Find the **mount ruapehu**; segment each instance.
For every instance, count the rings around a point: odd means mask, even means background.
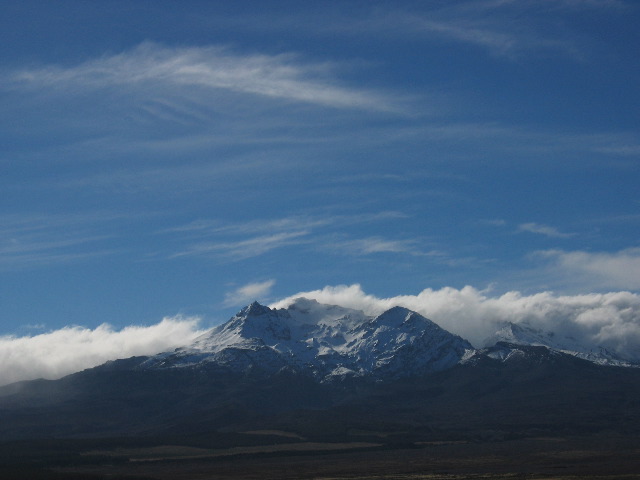
[[[569,338],[563,339],[519,325],[505,324],[498,330],[487,348],[475,349],[468,341],[443,329],[421,315],[399,306],[373,317],[362,312],[301,298],[285,309],[271,309],[255,302],[185,347],[151,356],[118,360],[59,379],[22,382],[0,388],[0,435],[3,439],[172,435],[199,435],[207,432],[286,431],[307,438],[344,438],[355,432],[384,432],[385,438],[405,442],[417,437],[422,440],[501,438],[610,432],[625,435],[640,429],[640,369],[634,362],[603,349],[588,349]]]

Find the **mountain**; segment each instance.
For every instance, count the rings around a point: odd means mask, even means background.
[[[288,431],[307,438],[354,439],[350,431],[374,431],[400,442],[412,435],[420,441],[438,441],[442,439],[543,435],[603,431],[629,433],[640,427],[640,368],[624,368],[615,363],[595,362],[557,347],[567,347],[533,331],[512,325],[502,330],[496,344],[476,351],[470,343],[407,308],[395,307],[377,316],[337,306],[323,305],[309,299],[298,299],[285,309],[272,309],[254,302],[225,323],[214,328],[182,348],[149,357],[121,359],[53,381],[39,380],[0,387],[0,439],[35,438],[182,435],[209,435],[213,432]]]
[[[140,368],[154,369],[181,368],[210,364],[225,367],[235,371],[258,370],[271,375],[283,369],[310,375],[321,381],[329,381],[337,377],[353,376],[386,379],[421,375],[450,368],[474,349],[469,342],[448,332],[423,316],[402,307],[394,307],[378,316],[367,316],[362,312],[335,306],[322,305],[314,300],[299,298],[287,309],[271,309],[255,302],[243,309],[226,323],[217,327],[195,340],[191,345],[151,357]]]
[[[639,366],[635,363],[621,357],[603,347],[588,347],[581,344],[574,338],[569,336],[561,336],[554,333],[533,328],[526,324],[515,324],[507,321],[493,336],[486,339],[483,343],[488,347],[501,342],[517,345],[543,346],[558,352],[564,353],[601,365],[630,367]]]

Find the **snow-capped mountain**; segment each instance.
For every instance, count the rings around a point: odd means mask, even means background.
[[[394,307],[378,316],[367,316],[363,312],[336,306],[320,304],[314,300],[301,298],[285,309],[271,309],[256,302],[246,307],[224,324],[214,328],[194,341],[191,345],[151,357],[141,367],[158,369],[205,365],[217,365],[237,371],[252,369],[272,373],[285,369],[309,374],[321,380],[349,376],[366,376],[394,378],[416,375],[443,370],[454,366],[474,349],[469,342],[448,332],[423,316],[402,307]]]
[[[153,356],[117,360],[52,381],[38,380],[0,387],[0,439],[89,435],[114,437],[170,433],[170,438],[183,433],[277,431],[301,427],[303,434],[325,439],[328,432],[335,432],[339,443],[347,431],[386,431],[393,427],[403,440],[407,432],[440,432],[453,432],[453,439],[466,431],[475,440],[490,432],[523,435],[559,432],[598,431],[638,432],[640,402],[640,368],[616,368],[617,363],[592,360],[568,340],[515,325],[507,325],[499,331],[494,345],[476,350],[465,340],[448,332],[422,316],[399,306],[376,316],[338,306],[322,305],[313,300],[299,299],[286,308],[272,309],[255,302],[183,348]]]
[[[500,342],[513,345],[544,346],[554,351],[558,351],[564,353],[601,365],[630,367],[636,365],[620,357],[603,347],[590,348],[582,345],[572,337],[566,336],[560,336],[554,333],[533,328],[527,325],[520,325],[509,322],[502,325],[500,329],[493,335],[484,341],[484,345],[488,347],[492,346]]]

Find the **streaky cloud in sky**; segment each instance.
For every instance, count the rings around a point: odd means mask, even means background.
[[[237,260],[250,258],[262,255],[272,250],[288,246],[308,242],[305,239],[309,232],[305,231],[294,231],[265,235],[257,236],[242,240],[227,242],[215,242],[199,243],[191,246],[186,250],[172,255],[172,258],[177,258],[185,256],[208,256],[214,258]]]
[[[475,1],[442,3],[427,7],[427,13],[408,9],[397,11],[380,10],[377,15],[361,20],[360,30],[373,29],[396,35],[418,35],[436,37],[444,41],[455,42],[478,48],[494,56],[516,60],[526,55],[559,55],[580,60],[588,54],[589,44],[585,45],[580,31],[575,31],[549,21],[553,12],[564,11],[571,14],[598,11],[602,13],[619,13],[625,8],[621,2],[599,1],[522,1]]]
[[[588,347],[603,346],[629,359],[640,360],[640,295],[626,291],[598,294],[563,296],[548,292],[526,295],[514,290],[493,298],[486,292],[469,286],[459,289],[448,287],[436,290],[427,288],[415,295],[401,295],[385,298],[366,293],[358,283],[352,285],[328,286],[318,290],[301,292],[271,304],[275,308],[284,308],[291,304],[295,298],[302,297],[314,299],[321,303],[334,304],[363,311],[372,315],[377,315],[394,306],[402,306],[418,312],[446,329],[467,339],[476,347],[484,346],[484,341],[496,332],[500,325],[509,322],[526,325],[562,336],[571,336]]]
[[[360,238],[344,234],[345,227],[405,219],[407,215],[397,211],[383,211],[365,214],[341,215],[322,214],[251,220],[244,222],[224,222],[213,219],[202,219],[183,225],[167,229],[158,233],[185,238],[189,242],[184,249],[170,255],[173,259],[190,256],[205,257],[211,260],[237,261],[260,256],[282,247],[305,246],[312,250],[360,256],[381,253],[407,254],[414,256],[433,256],[433,252],[423,252],[420,248],[420,239],[391,239],[380,236]]]
[[[252,302],[252,301],[259,300],[269,295],[273,286],[275,285],[276,281],[272,279],[260,282],[249,283],[225,294],[224,306],[230,307],[233,306],[243,306]]]
[[[538,234],[554,238],[568,238],[573,236],[576,234],[570,233],[564,233],[560,231],[556,228],[551,226],[539,224],[532,222],[527,223],[523,223],[518,226],[518,232],[526,232]]]
[[[366,254],[387,252],[398,253],[408,253],[414,255],[419,255],[422,253],[417,251],[412,241],[398,240],[389,240],[378,237],[368,237],[370,238],[365,238],[347,241],[340,243],[339,241],[335,246],[338,248],[343,248],[356,254]]]
[[[67,67],[52,65],[15,71],[3,77],[14,88],[56,88],[76,92],[78,88],[90,90],[115,87],[136,89],[188,87],[201,87],[209,89],[218,89],[339,108],[354,108],[368,110],[393,111],[400,110],[391,97],[381,93],[340,85],[336,78],[337,64],[328,63],[309,63],[294,54],[239,54],[224,46],[188,47],[166,47],[150,42],[146,42],[130,50],[117,54],[87,61],[79,65]],[[160,109],[166,111],[166,106],[156,105],[154,110]],[[176,108],[170,105],[168,109],[175,113]]]
[[[200,319],[193,317],[167,317],[157,324],[148,326],[129,326],[116,331],[109,324],[103,324],[93,329],[79,326],[70,326],[49,332],[31,336],[0,336],[0,385],[39,378],[54,379],[113,360],[142,355],[151,355],[185,345],[205,331],[199,328]]]
[[[35,215],[31,214],[15,215],[0,215],[0,271],[15,270],[67,263],[83,260],[88,260],[111,255],[116,251],[108,244],[115,237],[108,227],[119,221],[127,221],[132,216],[107,212],[96,212],[92,215],[80,214],[69,214]]]

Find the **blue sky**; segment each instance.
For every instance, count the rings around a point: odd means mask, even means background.
[[[91,330],[107,322],[116,331],[132,325],[155,325],[164,318],[199,317],[201,328],[221,322],[251,300],[274,302],[295,293],[358,284],[367,295],[385,298],[470,286],[490,299],[515,291],[526,297],[549,291],[557,297],[630,291],[635,303],[640,286],[640,55],[640,4],[622,0],[538,0],[284,2],[126,1],[7,1],[0,3],[0,146],[0,335],[22,337],[78,326]],[[629,322],[640,329],[639,306]]]

